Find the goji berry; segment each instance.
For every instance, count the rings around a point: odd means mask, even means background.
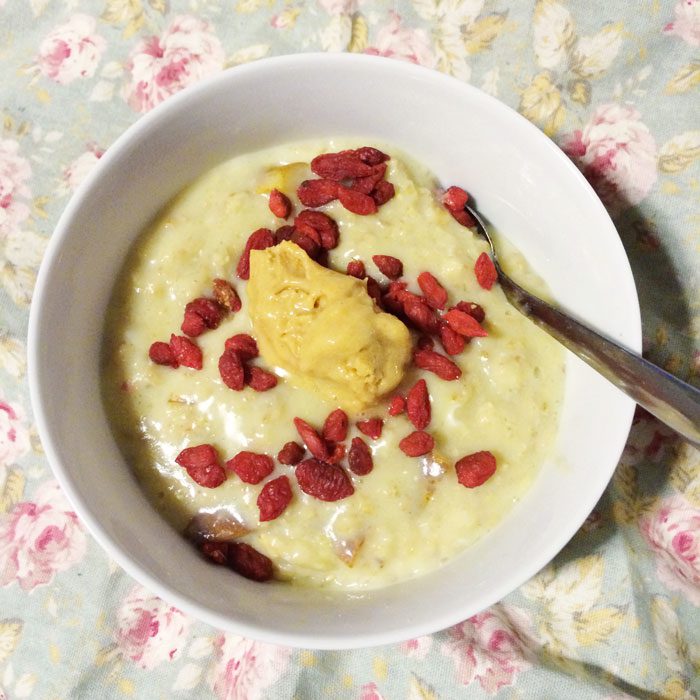
[[[295,230],[293,225],[284,225],[276,229],[274,235],[276,243],[282,242],[286,240],[290,240]]]
[[[295,228],[295,230],[290,240],[304,250],[311,259],[316,259],[320,251],[320,246],[310,237]]]
[[[250,269],[250,254],[251,250],[263,250],[276,244],[275,238],[271,230],[266,228],[260,228],[253,232],[249,237],[246,243],[242,254],[237,266],[237,274],[239,278],[245,280],[249,279]]]
[[[406,400],[403,396],[397,395],[391,399],[388,411],[389,415],[394,416],[400,415],[405,412],[406,406]]]
[[[366,278],[367,291],[369,296],[381,307],[382,303],[382,289],[378,282],[371,276],[367,275]]]
[[[472,316],[477,322],[482,323],[484,322],[486,315],[485,310],[480,305],[473,302],[459,301],[453,308],[464,312]]]
[[[447,292],[434,276],[429,272],[422,272],[418,275],[417,282],[426,299],[427,303],[432,307],[436,309],[444,309],[448,297]]]
[[[439,329],[439,334],[441,343],[446,353],[450,355],[456,355],[462,353],[467,342],[464,337],[455,331],[446,323],[442,322]]]
[[[376,205],[381,206],[390,200],[395,196],[395,188],[393,184],[385,180],[380,180],[370,194]]]
[[[311,239],[318,247],[322,247],[320,233],[313,227],[300,221],[294,225],[295,230]]]
[[[195,446],[189,447],[182,450],[175,459],[176,463],[185,468],[206,466],[219,463],[219,458],[216,449],[210,444],[202,444]]]
[[[317,211],[306,210],[302,210],[295,219],[294,224],[296,228],[302,225],[310,227],[318,233],[319,243],[324,249],[329,250],[337,247],[339,238],[339,229],[336,221],[325,213]]]
[[[228,546],[227,565],[237,573],[249,579],[259,582],[263,582],[272,578],[274,572],[272,561],[267,557],[248,544],[241,542],[230,542]]]
[[[279,381],[275,374],[256,366],[251,366],[246,368],[245,369],[245,380],[247,385],[257,392],[262,392],[267,391],[275,387]]]
[[[205,329],[214,329],[218,327],[224,315],[224,309],[216,301],[204,297],[200,297],[186,304],[183,322],[180,329],[187,335],[194,337],[200,335]]]
[[[353,213],[360,215],[369,215],[377,212],[377,205],[372,197],[350,189],[339,184],[338,189],[338,199],[344,208]]]
[[[481,451],[466,456],[457,461],[455,467],[459,483],[468,488],[474,488],[479,486],[486,482],[495,472],[497,467],[496,459],[492,453],[488,451]]]
[[[156,341],[149,347],[149,358],[155,363],[161,365],[167,365],[176,368],[180,365],[176,358],[173,350],[170,344],[160,341]]]
[[[202,370],[203,362],[202,351],[193,341],[186,337],[182,336],[177,336],[171,333],[170,344],[176,360],[180,365],[198,370]]]
[[[392,280],[398,279],[403,273],[403,265],[401,261],[393,256],[385,255],[375,255],[371,257],[375,264],[384,275]]]
[[[346,452],[346,447],[344,443],[335,443],[332,451],[330,455],[326,461],[330,464],[337,464],[342,461],[345,456]]]
[[[292,441],[288,441],[282,448],[277,455],[277,459],[281,464],[290,465],[295,465],[302,459],[305,451],[303,447],[296,442]]]
[[[429,348],[418,348],[413,354],[413,361],[416,366],[422,369],[432,372],[442,379],[449,381],[458,379],[462,374],[461,370],[453,361]]]
[[[434,341],[430,336],[426,335],[421,335],[418,339],[416,345],[417,350],[432,349],[435,345]]]
[[[269,210],[277,217],[283,219],[287,219],[291,213],[292,209],[292,203],[288,197],[277,189],[273,189],[270,193],[269,198]]]
[[[460,187],[456,186],[451,186],[442,194],[441,201],[446,208],[451,211],[462,211],[469,200],[469,194]]]
[[[475,228],[477,224],[471,215],[466,210],[463,209],[459,210],[448,210],[452,217],[459,223],[463,226],[469,228]]]
[[[340,500],[354,494],[354,488],[350,479],[344,469],[338,465],[332,465],[312,458],[300,462],[295,469],[295,473],[300,489],[309,495],[320,500],[330,502]]]
[[[238,312],[242,307],[240,299],[234,287],[228,281],[218,278],[213,280],[213,293],[216,300],[222,307],[232,312]]]
[[[355,150],[355,152],[361,161],[369,165],[374,166],[389,160],[390,156],[373,147],[368,146],[364,146]]]
[[[405,282],[393,281],[389,283],[387,290],[382,294],[382,304],[385,309],[391,313],[400,317],[404,315],[404,292],[407,286]]]
[[[240,333],[225,340],[225,349],[234,351],[238,354],[241,360],[246,361],[258,357],[259,353],[258,347],[254,338],[248,334]]]
[[[272,473],[274,469],[274,462],[272,458],[265,454],[260,454],[249,451],[242,451],[226,462],[226,467],[238,475],[241,480],[250,484],[257,484]]]
[[[291,486],[288,478],[285,474],[266,483],[262,488],[257,500],[257,504],[259,511],[259,519],[261,522],[273,520],[280,516],[284,511],[291,501],[293,496]]]
[[[304,420],[298,417],[294,419],[294,424],[301,439],[313,456],[320,460],[327,460],[330,455],[328,445],[318,432]]]
[[[228,542],[221,542],[205,541],[200,544],[200,551],[210,560],[219,565],[226,565],[228,560]]]
[[[420,331],[429,334],[433,334],[437,332],[439,328],[439,320],[434,310],[420,299],[409,299],[403,304],[404,313],[414,327]]]
[[[366,276],[365,266],[362,260],[355,259],[348,262],[346,273],[347,275],[352,276],[358,279],[364,279]]]
[[[399,447],[408,457],[417,457],[426,454],[432,450],[434,446],[434,440],[432,436],[425,432],[421,431],[414,431],[402,439],[399,443]]]
[[[384,177],[387,167],[385,163],[381,163],[373,166],[373,173],[365,177],[357,178],[352,182],[351,189],[365,194],[370,195],[377,185]]]
[[[424,379],[419,379],[408,393],[406,403],[406,411],[409,419],[417,430],[424,430],[430,422],[431,418],[431,408],[430,399],[426,383]]]
[[[332,180],[339,181],[348,178],[356,178],[368,176],[372,174],[372,166],[362,161],[358,153],[354,151],[348,151],[340,153],[331,153],[319,155],[312,160],[310,165],[312,172],[322,178],[328,178]]]
[[[486,337],[488,333],[473,316],[458,309],[454,308],[444,314],[443,318],[446,323],[455,331],[466,338],[481,337]]]
[[[482,252],[475,262],[474,270],[477,281],[481,287],[489,291],[498,278],[498,274],[494,264],[490,257],[487,253]]]
[[[244,390],[245,382],[245,370],[243,361],[240,355],[235,350],[225,349],[224,353],[220,356],[218,363],[218,367],[221,378],[225,385],[231,389],[238,391]]]
[[[322,435],[325,440],[336,442],[341,442],[346,439],[348,426],[348,416],[342,409],[338,408],[331,412],[326,419],[322,431]]]
[[[193,481],[202,487],[211,488],[215,488],[221,485],[226,479],[226,474],[222,466],[215,464],[210,464],[212,465],[191,467],[186,468],[188,474]]]
[[[378,439],[381,437],[383,426],[383,420],[378,417],[373,417],[356,423],[357,428],[364,434],[373,439]]]
[[[297,189],[297,196],[303,205],[309,207],[319,207],[328,203],[338,198],[338,184],[335,180],[329,179],[316,179],[314,180],[306,180],[301,183]]]
[[[351,471],[360,476],[368,475],[373,469],[373,460],[371,452],[366,443],[360,437],[354,437],[351,442],[351,446],[348,455],[348,464]]]

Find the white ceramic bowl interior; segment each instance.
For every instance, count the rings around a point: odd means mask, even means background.
[[[396,61],[364,56],[307,54],[266,60],[236,68],[176,96],[138,121],[109,150],[69,204],[52,237],[36,286],[29,333],[30,385],[38,427],[50,464],[81,518],[108,553],[134,577],[163,598],[212,625],[258,639],[311,648],[351,648],[386,643],[441,629],[464,619],[500,599],[537,572],[564,546],[592,509],[610,479],[629,430],[634,404],[576,358],[567,359],[566,392],[556,452],[525,497],[494,531],[438,572],[405,583],[361,595],[306,591],[289,585],[253,583],[203,561],[186,541],[160,518],[141,492],[111,435],[99,393],[99,356],[105,310],[115,278],[134,239],[165,202],[202,172],[229,157],[297,139],[355,134],[392,143],[428,165],[445,184],[462,183],[476,196],[482,213],[523,252],[562,306],[633,350],[641,345],[638,301],[629,265],[614,227],[591,188],[557,147],[518,114],[482,92],[438,73]]]

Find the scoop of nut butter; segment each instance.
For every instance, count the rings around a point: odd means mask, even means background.
[[[359,410],[375,403],[399,384],[410,360],[411,346],[409,331],[399,319],[378,309],[368,295],[365,282],[355,278],[326,268],[311,260],[301,247],[286,241],[272,248],[250,251],[249,310],[261,353],[267,362],[286,371],[291,381],[326,396],[344,408]]]

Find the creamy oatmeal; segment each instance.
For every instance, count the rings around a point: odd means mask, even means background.
[[[251,231],[265,227],[275,230],[286,223],[271,213],[268,194],[275,188],[290,196],[296,213],[303,208],[294,194],[302,181],[313,177],[308,164],[315,155],[363,145],[343,139],[291,144],[232,159],[205,174],[176,197],[141,236],[127,260],[113,296],[105,331],[103,397],[118,443],[150,499],[175,528],[184,532],[196,514],[199,528],[214,520],[227,523],[228,534],[272,559],[276,578],[301,584],[356,589],[379,587],[425,573],[448,561],[501,520],[526,490],[553,447],[563,389],[564,359],[559,346],[509,305],[497,284],[488,291],[477,283],[473,265],[487,245],[453,218],[436,197],[436,182],[427,170],[388,146],[387,180],[394,184],[396,195],[368,217],[352,213],[336,200],[319,208],[339,224],[339,245],[328,253],[327,269],[296,254],[301,250],[291,242],[250,254],[250,281],[236,279],[235,270]],[[243,450],[275,456],[287,441],[301,442],[293,421],[296,416],[320,429],[329,413],[340,407],[350,416],[347,446],[358,436],[369,446],[374,467],[362,477],[347,470],[347,459],[341,460],[355,493],[335,502],[321,501],[298,488],[294,467],[275,462],[271,475],[258,484],[245,483],[232,471],[218,488],[199,487],[175,460],[185,447],[212,444],[225,463]],[[368,273],[385,286],[389,281],[371,260],[377,254],[401,259],[408,290],[420,295],[416,280],[421,272],[430,271],[448,291],[447,309],[462,300],[479,304],[486,311],[486,337],[473,337],[462,352],[449,358],[461,369],[461,376],[449,382],[415,366],[409,358],[419,336],[392,315],[379,313],[365,293],[366,282],[342,274],[351,260],[362,259]],[[202,370],[158,365],[149,359],[150,344],[180,333],[184,306],[196,297],[209,296],[216,277],[231,281],[243,306],[194,340],[203,353]],[[233,390],[222,381],[218,363],[227,338],[244,332],[256,338],[261,353],[254,364],[277,375],[277,385],[267,391]],[[407,457],[398,444],[416,429],[405,415],[388,415],[391,397],[406,394],[421,377],[427,382],[432,414],[427,431],[434,440],[434,450],[420,457]],[[261,523],[256,500],[265,482],[287,474],[293,498],[280,517]],[[479,451],[491,451],[498,466],[493,476],[477,488],[466,488],[456,480],[455,462]],[[506,251],[510,271],[530,289],[543,295],[543,286],[515,251]],[[384,420],[380,438],[373,439],[357,430],[356,422],[378,417]],[[316,299],[308,308],[295,296],[305,284],[304,299]],[[308,313],[302,324],[297,313],[302,306]],[[436,338],[434,351],[445,354]]]

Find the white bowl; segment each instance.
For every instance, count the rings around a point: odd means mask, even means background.
[[[444,75],[405,63],[367,56],[306,54],[266,60],[236,68],[179,94],[141,119],[113,144],[66,208],[51,239],[36,286],[29,331],[30,389],[39,432],[53,470],[76,510],[97,540],[126,571],[162,598],[214,626],[262,640],[310,648],[352,648],[388,643],[439,630],[473,615],[508,594],[547,564],[576,532],[601,495],[612,474],[628,434],[634,404],[576,358],[568,357],[565,396],[556,452],[525,497],[496,529],[439,571],[414,580],[361,595],[308,591],[284,584],[256,584],[208,564],[155,511],[140,490],[111,435],[99,392],[99,358],[104,316],[113,283],[135,237],[166,201],[193,179],[224,159],[282,142],[313,137],[356,135],[393,143],[430,167],[444,183],[464,183],[477,198],[481,210],[526,256],[562,306],[634,351],[641,347],[639,308],[631,271],[615,228],[592,189],[561,151],[534,126],[495,99]]]

